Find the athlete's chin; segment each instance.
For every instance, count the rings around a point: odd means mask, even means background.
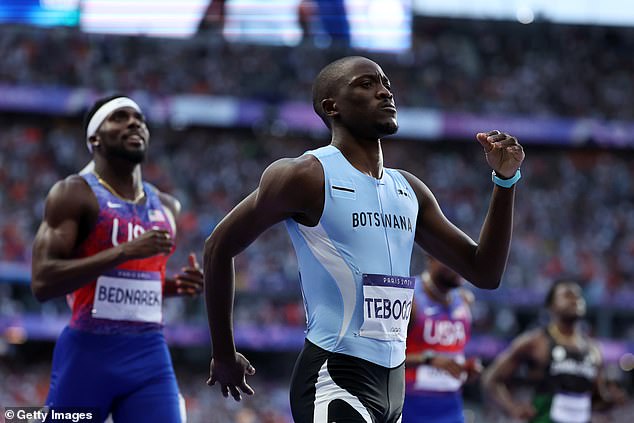
[[[573,311],[566,313],[562,316],[562,320],[570,323],[574,323],[582,319],[583,319],[584,315],[583,313],[579,313],[576,311]]]
[[[398,130],[399,127],[397,121],[394,119],[386,122],[382,122],[377,125],[377,129],[381,134],[381,136],[386,136],[395,134]]]
[[[134,164],[140,164],[144,162],[146,157],[146,153],[145,149],[133,150],[126,150],[117,151],[115,155],[122,159],[126,160]]]
[[[146,157],[146,156],[145,152],[141,152],[138,154],[132,154],[128,156],[129,160],[133,163],[136,164],[140,164],[144,162]]]

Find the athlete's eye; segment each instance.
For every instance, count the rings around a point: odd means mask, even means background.
[[[112,115],[112,119],[116,121],[119,121],[125,119],[126,115],[124,112],[116,112]]]

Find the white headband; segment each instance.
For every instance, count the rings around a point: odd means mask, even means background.
[[[91,118],[87,127],[86,140],[88,149],[92,154],[92,146],[89,140],[89,138],[95,134],[105,119],[115,110],[126,107],[130,107],[141,113],[141,110],[137,103],[127,97],[119,97],[114,99],[113,99],[101,106],[94,114]]]

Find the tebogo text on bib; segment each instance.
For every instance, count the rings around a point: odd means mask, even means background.
[[[407,328],[411,311],[415,281],[415,277],[410,277],[370,274],[363,274],[363,288],[364,300],[363,305],[364,321],[359,332],[361,336],[382,340],[396,340],[404,342],[406,340]]]

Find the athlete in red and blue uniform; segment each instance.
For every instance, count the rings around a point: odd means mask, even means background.
[[[66,294],[72,309],[72,318],[56,343],[47,405],[51,407],[91,407],[97,411],[102,422],[111,413],[115,422],[182,422],[178,389],[168,349],[163,336],[162,300],[167,295],[197,295],[202,290],[202,274],[192,254],[189,266],[173,278],[165,278],[166,263],[174,248],[175,220],[180,208],[178,201],[142,180],[140,165],[146,156],[149,134],[142,112],[133,100],[121,95],[97,101],[87,116],[87,141],[95,162],[90,171],[71,176],[55,184],[46,199],[45,216],[34,241],[32,291],[40,302]]]
[[[461,288],[462,280],[460,276],[432,257],[428,257],[428,269],[417,282],[413,309],[408,334],[406,356],[406,389],[403,413],[403,423],[463,423],[462,387],[468,378],[474,378],[481,370],[481,365],[475,360],[466,360],[464,351],[471,334],[471,319],[470,304],[473,300],[471,293]]]

